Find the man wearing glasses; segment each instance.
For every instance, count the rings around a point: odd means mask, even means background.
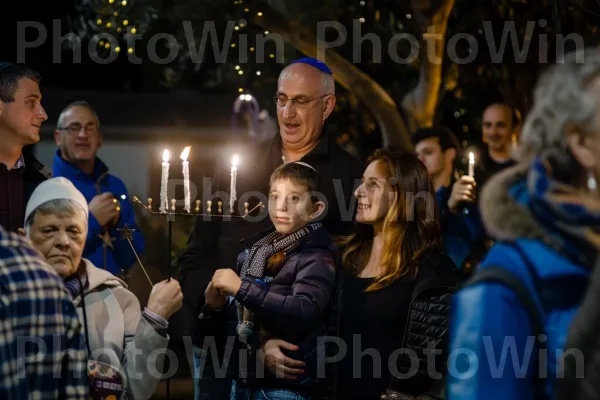
[[[70,180],[78,190],[82,192],[89,204],[88,234],[83,256],[91,261],[96,266],[107,270],[115,275],[124,275],[137,260],[127,241],[119,240],[120,234],[117,230],[127,226],[134,230],[132,242],[139,255],[145,248],[145,241],[136,223],[132,204],[124,183],[118,178],[110,174],[108,168],[96,155],[103,141],[98,115],[87,102],[77,101],[68,105],[59,116],[54,137],[58,149],[53,162],[53,175],[58,177],[62,176]]]
[[[7,231],[16,232],[23,227],[23,223],[27,201],[38,184],[42,182],[50,176],[51,172],[33,156],[31,145],[39,142],[41,124],[48,118],[41,104],[41,95],[39,85],[41,78],[39,74],[23,66],[5,62],[0,62],[0,225]]]
[[[339,146],[327,128],[326,121],[332,112],[336,103],[334,78],[332,72],[323,62],[310,58],[303,58],[287,66],[280,74],[275,99],[280,134],[267,141],[250,146],[240,151],[241,166],[238,171],[237,201],[234,206],[234,215],[244,214],[244,202],[248,203],[248,209],[252,210],[261,200],[267,206],[269,179],[273,171],[283,163],[301,161],[313,166],[320,175],[322,184],[318,194],[327,206],[322,222],[332,235],[345,235],[351,232],[356,204],[352,200],[355,184],[360,182],[364,168],[362,164]],[[210,332],[200,323],[199,314],[205,302],[204,292],[215,270],[221,268],[235,268],[238,254],[245,249],[240,240],[250,238],[271,226],[266,206],[262,211],[248,219],[235,219],[227,221],[217,218],[198,217],[187,248],[179,259],[180,274],[179,279],[184,293],[184,308],[187,331],[191,334],[194,352],[196,387],[196,399],[217,399],[228,398],[231,385],[223,374],[213,368],[218,360],[205,357],[204,344],[209,345],[214,338],[219,351],[225,347],[219,340],[226,340],[224,331]],[[230,165],[224,164],[218,167],[212,182],[211,192],[229,193]],[[210,200],[215,204],[220,199],[225,206],[224,213],[228,213],[229,198],[204,198],[203,204]]]

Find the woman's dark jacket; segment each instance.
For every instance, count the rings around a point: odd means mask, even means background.
[[[288,388],[300,391],[312,391],[317,383],[317,374],[318,356],[324,356],[324,351],[317,352],[318,339],[327,333],[327,310],[332,301],[335,285],[335,270],[338,258],[336,249],[328,232],[323,227],[302,238],[295,247],[287,253],[284,264],[274,276],[268,276],[260,280],[245,276],[235,301],[240,301],[249,309],[255,313],[259,321],[249,341],[251,349],[247,353],[244,345],[238,341],[236,332],[237,320],[237,305],[234,301],[225,309],[214,311],[204,307],[201,316],[201,328],[207,336],[213,336],[218,340],[222,340],[226,337],[235,339],[229,362],[228,373],[241,385],[260,388]],[[290,356],[306,362],[305,373],[293,381],[277,378],[265,368],[260,367],[257,372],[256,350],[260,348],[259,326],[264,328],[269,337],[275,337],[293,343],[300,348]],[[267,233],[263,232],[244,243],[248,249]],[[246,256],[245,252],[238,258],[238,273]],[[248,357],[247,369],[243,368],[246,360],[240,360],[240,349],[242,349],[242,357]],[[240,373],[240,363],[245,373]]]
[[[411,378],[407,380],[397,379],[390,383],[390,388],[406,393],[419,394],[429,391],[443,390],[443,378],[437,379],[428,377],[428,352],[435,351],[429,357],[435,364],[435,371],[444,375],[447,356],[447,351],[451,297],[466,277],[465,273],[459,271],[450,257],[436,250],[421,262],[414,282],[407,322],[403,331],[398,334],[403,336],[403,348],[413,350],[419,358],[417,372],[409,374],[411,363],[406,352],[398,358],[398,372]],[[342,315],[345,302],[343,290],[343,281],[345,273],[339,273],[336,286],[336,298],[330,314],[329,334],[339,337],[340,316]],[[345,383],[338,378],[335,363],[325,364],[327,378],[320,387],[317,399],[339,399],[336,395],[337,387]],[[327,356],[332,357],[338,352],[337,345],[327,347]],[[433,372],[433,365],[429,369]]]

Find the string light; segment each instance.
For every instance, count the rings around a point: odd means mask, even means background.
[[[117,28],[117,32],[120,33],[122,32],[122,28],[118,27],[120,28]]]
[[[239,88],[238,91],[239,93],[243,93],[244,89],[243,88]]]
[[[259,15],[259,17],[263,15],[263,13],[262,12],[258,12],[257,15],[258,17]]]
[[[114,17],[118,16],[118,12],[116,10],[113,14],[113,16],[116,16]]]
[[[239,26],[235,26],[234,29],[234,30],[238,31],[240,29]]]
[[[236,70],[240,70],[240,66],[238,65],[236,65],[235,68]]]
[[[246,8],[245,7],[244,12],[249,12],[249,10],[250,9]]]
[[[365,1],[360,1],[360,5],[363,6],[365,6]]]
[[[104,41],[102,40],[98,43],[100,46],[104,46]]]
[[[126,6],[127,5],[127,1],[125,0],[123,0],[121,4],[122,6]]]
[[[120,47],[116,47],[115,50],[115,52],[118,52],[116,53],[120,52]]]
[[[269,56],[271,58],[275,58],[275,56],[272,52]]]
[[[412,17],[412,15],[410,14],[406,14],[406,18],[410,20]]]
[[[358,20],[362,23],[366,22],[365,21],[365,18],[363,17],[362,17]]]
[[[113,4],[115,0],[109,0],[109,4]]]
[[[261,75],[261,71],[256,71],[256,75],[259,76]]]
[[[129,48],[128,51],[129,54],[132,54],[133,52],[133,48]]]
[[[268,29],[267,31],[264,32],[265,35],[268,35],[269,33]]]
[[[102,19],[99,19],[96,21],[98,25],[101,25],[102,23]]]
[[[231,45],[232,48],[235,48],[236,46],[235,42],[234,44],[233,42]]]
[[[107,42],[104,47],[106,48],[104,49],[109,49],[110,47],[110,43]]]
[[[131,31],[132,34],[135,34],[137,32],[136,28],[132,28]]]
[[[239,75],[243,75],[243,71],[241,70],[239,70],[238,73]]]
[[[250,52],[254,52],[255,48],[253,47],[251,47],[250,50]]]
[[[125,20],[121,23],[125,26],[127,26],[129,22],[127,21],[129,20]]]
[[[111,22],[107,22],[106,25],[107,28],[111,28],[112,27],[112,23]]]

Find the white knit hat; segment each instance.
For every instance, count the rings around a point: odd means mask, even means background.
[[[87,217],[89,212],[88,208],[88,204],[82,193],[67,179],[63,177],[56,177],[44,181],[34,190],[27,204],[25,212],[25,225],[30,215],[39,207],[50,200],[65,199],[72,200],[82,206],[85,211]]]

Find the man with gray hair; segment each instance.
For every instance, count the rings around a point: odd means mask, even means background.
[[[355,185],[360,179],[364,170],[363,164],[341,148],[327,127],[326,121],[333,111],[336,102],[334,76],[325,63],[312,58],[302,58],[285,67],[279,77],[275,100],[280,133],[271,140],[243,149],[240,155],[241,165],[238,171],[238,198],[234,205],[234,215],[241,215],[245,213],[244,203],[248,203],[248,209],[252,211],[261,201],[266,207],[269,197],[269,180],[273,171],[284,163],[302,161],[314,167],[321,177],[321,187],[316,195],[328,206],[321,221],[332,235],[345,235],[351,233],[356,205],[352,198]],[[197,386],[196,399],[215,399],[228,398],[231,385],[223,375],[216,382],[210,359],[206,359],[202,347],[214,337],[221,351],[224,347],[226,325],[219,325],[219,332],[210,332],[198,317],[205,302],[204,293],[216,269],[225,268],[235,268],[238,254],[244,250],[244,245],[241,241],[269,228],[271,224],[266,208],[250,214],[248,219],[235,219],[223,223],[221,218],[197,218],[195,228],[190,237],[188,246],[179,259],[180,279],[183,288],[186,324],[194,345]],[[210,200],[215,204],[220,200],[226,206],[222,213],[229,214],[229,200],[230,164],[218,165],[210,192],[219,191],[213,198],[206,198],[206,189],[203,204]],[[201,364],[206,368],[201,371]]]
[[[132,241],[139,256],[145,248],[145,242],[135,220],[133,206],[124,183],[117,177],[109,173],[108,167],[97,157],[97,151],[102,145],[103,139],[98,116],[90,104],[84,101],[76,101],[64,108],[59,117],[54,137],[58,149],[55,155],[53,166],[53,174],[57,177],[66,177],[81,191],[89,203],[89,226],[84,256],[97,266],[116,275],[124,275],[136,261],[135,255],[127,242],[117,239],[121,236],[118,231],[126,225],[133,230]]]

